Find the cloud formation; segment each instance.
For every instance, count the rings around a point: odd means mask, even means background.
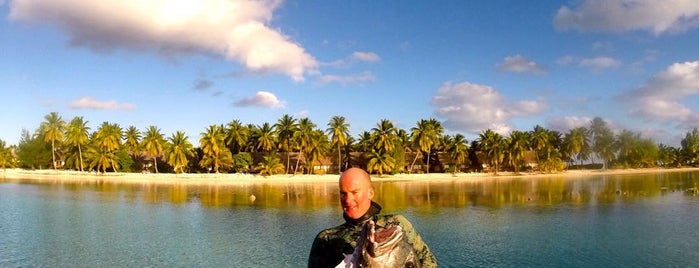
[[[594,58],[586,58],[581,60],[579,64],[582,67],[591,68],[589,69],[598,70],[618,67],[621,64],[619,60],[609,57],[596,57]]]
[[[497,91],[493,88],[489,86],[474,84],[468,82],[458,83],[459,84],[446,83],[439,88],[436,94],[432,99],[431,103],[435,108],[435,113],[440,117],[446,120],[444,122],[445,127],[452,130],[461,131],[477,134],[486,129],[490,129],[502,134],[507,134],[511,129],[509,120],[514,117],[525,117],[541,113],[547,107],[543,101],[508,101]]]
[[[593,118],[582,116],[566,116],[564,117],[552,117],[545,120],[546,128],[558,131],[562,134],[565,134],[568,130],[579,127],[588,127],[593,119]]]
[[[581,58],[573,56],[568,55],[559,58],[556,62],[561,65],[569,65],[573,64],[582,67],[596,71],[604,70],[605,69],[616,68],[622,65],[621,61],[617,59],[610,57],[604,57],[604,56],[589,58]]]
[[[138,0],[104,1],[82,0],[14,0],[10,6],[9,19],[30,23],[44,23],[58,26],[68,34],[72,46],[83,47],[99,52],[107,52],[115,50],[146,51],[168,56],[177,56],[189,54],[218,55],[239,63],[250,71],[263,73],[272,72],[285,74],[296,81],[303,81],[305,75],[317,73],[317,61],[300,46],[278,30],[269,26],[274,10],[280,5],[280,1],[274,0],[245,1],[213,0],[188,1],[184,0],[169,1],[163,0],[146,1]]]
[[[319,85],[323,85],[331,83],[339,83],[344,85],[349,84],[359,83],[370,82],[375,80],[375,76],[369,70],[364,72],[347,75],[324,75],[320,76],[316,82]]]
[[[352,54],[352,59],[353,59],[364,62],[377,62],[381,60],[381,59],[378,54],[377,54],[373,52],[363,52],[357,51]]]
[[[557,12],[554,19],[554,24],[557,29],[564,30],[576,30],[584,32],[618,32],[639,30],[648,31],[656,35],[671,32],[682,32],[692,28],[699,27],[699,1],[685,0],[665,0],[661,1],[653,0],[582,0],[578,6],[574,7],[562,6]]]
[[[194,83],[193,85],[193,89],[199,91],[207,90],[213,86],[213,81],[206,79],[197,79]]]
[[[83,97],[73,101],[69,104],[69,108],[74,109],[81,109],[104,110],[135,110],[137,107],[133,104],[124,102],[125,103],[119,103],[115,100],[103,101],[97,100],[91,97]]]
[[[273,93],[265,91],[258,91],[255,95],[250,97],[239,100],[233,103],[235,106],[244,107],[248,107],[252,106],[272,108],[281,108],[285,107],[285,103],[277,98]]]
[[[696,101],[699,96],[699,61],[692,62],[674,63],[665,70],[655,75],[638,88],[618,97],[618,99],[629,105],[629,114],[647,121],[664,122],[674,122],[683,128],[688,129],[699,124],[699,116],[696,115],[699,111],[695,111],[688,107],[682,102]]]
[[[537,64],[537,63],[520,55],[511,56],[505,57],[503,61],[497,65],[497,69],[503,71],[507,71],[521,73],[528,72],[537,74],[541,74],[546,73],[545,69]]]
[[[350,55],[343,59],[337,60],[332,62],[322,63],[322,65],[331,67],[340,68],[346,68],[351,66],[359,62],[374,63],[381,61],[381,57],[377,54],[373,52],[369,52],[355,51]]]

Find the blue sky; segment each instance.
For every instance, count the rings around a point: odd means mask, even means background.
[[[35,130],[48,112],[57,111],[67,122],[75,116],[83,116],[94,131],[103,121],[144,129],[154,124],[167,136],[182,129],[195,144],[208,125],[227,123],[235,119],[252,124],[273,123],[285,113],[297,118],[308,117],[323,130],[332,116],[345,116],[354,136],[375,126],[382,119],[389,119],[398,127],[408,130],[420,119],[436,118],[442,122],[448,134],[463,133],[470,141],[489,128],[506,135],[512,130],[531,130],[536,124],[564,132],[602,116],[614,130],[627,129],[676,147],[687,131],[699,126],[699,1],[671,0],[479,1],[329,1],[135,0],[103,1],[81,0],[0,0],[0,90],[2,94],[0,139],[16,145],[23,129]]]

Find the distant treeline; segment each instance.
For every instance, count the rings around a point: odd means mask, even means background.
[[[9,146],[0,139],[0,168],[16,167],[28,169],[55,169],[108,172],[165,172],[169,173],[248,172],[265,175],[285,173],[303,173],[310,174],[337,173],[351,166],[362,167],[375,174],[450,172],[477,172],[522,171],[555,172],[570,168],[627,168],[695,166],[699,161],[699,130],[695,128],[682,139],[680,148],[660,144],[628,130],[612,131],[603,119],[596,117],[586,126],[574,128],[565,133],[536,126],[530,131],[513,130],[506,136],[489,129],[483,130],[475,140],[468,142],[463,134],[445,135],[442,123],[435,119],[421,119],[408,130],[395,127],[391,121],[382,118],[371,130],[352,137],[349,132],[350,126],[342,116],[332,116],[323,130],[308,118],[296,118],[285,114],[273,124],[266,122],[260,125],[244,124],[237,119],[225,124],[211,125],[198,135],[198,142],[190,140],[189,136],[180,130],[166,137],[157,126],[151,125],[141,131],[132,125],[126,128],[114,123],[104,122],[95,130],[90,129],[83,117],[74,117],[67,123],[56,111],[46,115],[38,128],[32,132],[24,129],[18,144]]]

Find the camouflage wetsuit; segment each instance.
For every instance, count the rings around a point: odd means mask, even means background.
[[[343,214],[345,220],[344,224],[321,231],[314,239],[308,261],[308,267],[336,267],[344,258],[343,254],[352,254],[357,241],[359,237],[364,223],[378,214],[376,222],[377,226],[386,226],[389,224],[399,224],[403,230],[408,243],[412,244],[415,252],[421,263],[421,267],[437,267],[437,261],[419,234],[413,227],[411,223],[404,217],[400,215],[378,215],[382,207],[372,200],[370,209],[365,215],[358,219],[352,219]]]

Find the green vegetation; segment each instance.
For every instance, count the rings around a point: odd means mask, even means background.
[[[601,118],[594,118],[588,126],[573,128],[565,134],[536,125],[531,131],[513,130],[506,136],[489,129],[483,130],[470,145],[463,134],[446,135],[441,123],[435,119],[421,119],[408,131],[395,127],[390,120],[382,119],[370,130],[353,137],[349,133],[350,126],[342,116],[334,116],[328,121],[326,130],[318,129],[316,124],[309,119],[283,115],[275,124],[245,125],[236,119],[224,125],[211,125],[199,135],[199,145],[195,146],[184,132],[178,130],[166,139],[157,126],[152,125],[141,131],[132,125],[125,129],[117,124],[104,122],[93,132],[82,117],[75,117],[67,124],[57,112],[46,114],[43,123],[32,133],[23,129],[19,144],[9,146],[0,139],[0,168],[17,167],[28,169],[55,169],[108,172],[160,172],[187,173],[210,172],[256,172],[264,175],[281,174],[313,174],[336,173],[351,166],[358,166],[378,175],[402,173],[459,172],[493,172],[510,171],[559,172],[565,169],[596,168],[633,168],[699,166],[699,130],[695,128],[687,133],[678,148],[660,144],[628,130],[613,132]]]

